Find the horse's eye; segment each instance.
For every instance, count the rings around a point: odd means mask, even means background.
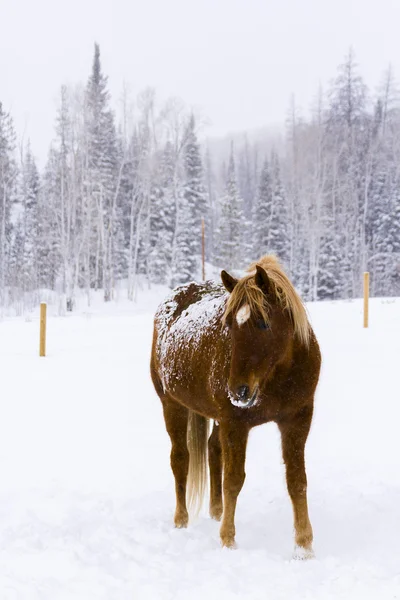
[[[257,328],[265,330],[269,329],[269,325],[263,320],[261,319],[257,321]]]

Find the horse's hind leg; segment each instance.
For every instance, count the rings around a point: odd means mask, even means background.
[[[179,528],[187,527],[188,521],[188,513],[186,505],[186,488],[189,464],[189,454],[187,444],[188,410],[184,407],[171,400],[163,399],[163,409],[166,428],[171,440],[171,453],[170,457],[172,470],[175,478],[176,502],[176,509],[174,519],[175,526]]]
[[[305,468],[304,450],[311,423],[313,409],[312,406],[303,409],[295,418],[278,424],[281,432],[283,457],[286,467],[286,475],[288,491],[292,501],[294,516],[295,538],[296,547],[295,552],[295,558],[309,558],[313,557],[313,551],[312,547],[313,535],[312,527],[309,519],[307,499],[307,480]]]
[[[208,442],[209,458],[210,480],[210,516],[215,520],[220,521],[223,512],[222,493],[222,454],[219,436],[219,428],[215,421],[214,423],[212,433]]]

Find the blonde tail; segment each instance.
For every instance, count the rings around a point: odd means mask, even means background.
[[[187,497],[189,513],[194,517],[198,516],[202,506],[205,493],[207,489],[207,463],[209,428],[209,420],[201,415],[189,410],[187,437],[187,445],[190,457],[187,485]]]

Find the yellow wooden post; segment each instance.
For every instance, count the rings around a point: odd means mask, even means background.
[[[364,328],[368,328],[369,314],[369,272],[364,272]]]
[[[205,280],[205,227],[204,218],[202,218],[202,278],[204,282]]]
[[[47,307],[46,303],[41,303],[40,306],[40,357],[46,356],[46,323]]]

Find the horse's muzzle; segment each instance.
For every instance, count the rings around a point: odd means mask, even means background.
[[[233,405],[238,407],[245,408],[249,408],[255,404],[257,399],[258,393],[258,387],[256,387],[252,395],[250,397],[250,390],[247,385],[243,385],[238,388],[236,395],[229,393],[230,400]]]

